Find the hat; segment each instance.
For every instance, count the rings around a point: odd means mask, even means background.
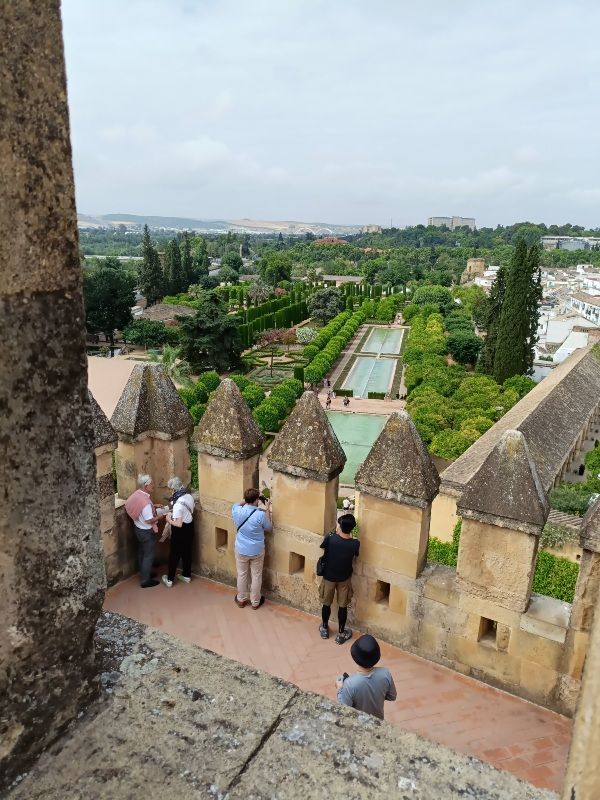
[[[351,655],[354,661],[360,666],[366,668],[374,667],[379,661],[381,656],[379,644],[373,636],[366,634],[357,639],[353,644],[351,648]]]

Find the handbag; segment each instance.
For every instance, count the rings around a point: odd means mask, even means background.
[[[333,534],[329,533],[325,540],[324,554],[319,557],[316,564],[316,568],[315,572],[318,577],[323,577],[325,571],[326,565],[327,545],[329,537]]]

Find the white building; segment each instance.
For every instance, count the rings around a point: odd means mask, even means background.
[[[600,325],[600,296],[596,296],[585,292],[578,292],[569,297],[569,306],[576,311],[587,320],[596,325]]]
[[[482,286],[488,293],[494,281],[501,266],[495,265],[491,265],[484,271],[483,276],[477,276],[474,281],[476,285]]]

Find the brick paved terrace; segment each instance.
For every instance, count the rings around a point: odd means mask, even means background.
[[[562,785],[571,730],[571,720],[382,642],[382,663],[392,671],[398,690],[398,701],[386,704],[386,718],[388,722],[508,771],[538,787],[559,791]],[[229,587],[201,578],[195,578],[190,585],[176,584],[171,590],[162,586],[142,591],[135,576],[108,590],[104,608],[137,620],[207,649],[291,682],[302,688],[335,699],[335,675],[354,671],[349,645],[338,646],[333,639],[322,641],[318,634],[318,621],[314,616],[268,601],[260,610],[240,609],[233,603],[234,591]]]

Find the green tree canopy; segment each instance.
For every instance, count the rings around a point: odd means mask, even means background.
[[[264,282],[270,286],[276,286],[281,281],[286,280],[290,280],[291,276],[292,262],[290,257],[287,253],[279,252],[271,252],[261,259],[259,266],[259,273]]]
[[[114,329],[123,330],[131,321],[131,309],[135,302],[134,291],[134,279],[128,274],[120,270],[109,268],[99,268],[84,272],[84,294],[86,321],[86,328],[93,333],[102,332],[110,340],[111,356],[114,350]]]
[[[461,364],[476,364],[483,343],[480,337],[471,332],[465,331],[458,331],[450,334],[447,338],[446,343],[448,351],[454,360]]]
[[[337,288],[331,287],[318,290],[308,298],[307,305],[308,311],[311,317],[319,320],[325,324],[331,320],[344,309],[345,305],[344,299],[340,291]]]
[[[148,319],[141,318],[133,321],[123,330],[125,340],[133,344],[149,347],[157,347],[167,343],[169,340],[169,336],[166,325],[162,322]]]
[[[418,288],[413,294],[412,302],[418,305],[431,304],[436,304],[440,306],[445,306],[452,303],[453,299],[451,291],[446,287],[438,285],[426,285]]]
[[[243,261],[241,257],[236,251],[230,251],[225,254],[221,260],[221,268],[228,267],[238,273],[241,269],[243,265]]]
[[[238,320],[228,315],[222,302],[215,292],[207,292],[197,300],[197,313],[192,317],[185,317],[180,320],[180,347],[182,356],[189,362],[195,372],[212,369],[219,371],[229,370],[239,365],[242,348],[242,344],[238,329]]]

